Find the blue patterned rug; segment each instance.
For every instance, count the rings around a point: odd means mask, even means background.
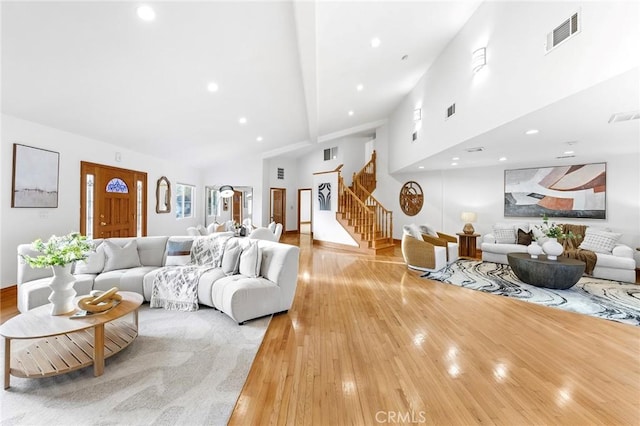
[[[522,282],[516,277],[509,266],[488,262],[465,260],[459,260],[446,268],[436,273],[426,273],[423,277],[463,287],[543,305],[632,325],[640,326],[640,285],[607,280],[584,276],[572,288],[565,290],[559,290],[536,287]]]

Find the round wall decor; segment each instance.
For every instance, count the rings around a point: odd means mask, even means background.
[[[409,216],[414,216],[421,210],[424,200],[424,196],[420,185],[414,181],[408,181],[403,186],[400,192],[399,199],[400,207],[405,214]]]

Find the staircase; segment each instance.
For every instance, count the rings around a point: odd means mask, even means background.
[[[394,249],[393,234],[392,212],[386,209],[372,194],[376,187],[376,152],[374,151],[369,162],[358,172],[354,173],[351,187],[345,185],[343,177],[339,174],[338,179],[338,204],[337,219],[355,240],[359,243],[361,251],[376,254]]]

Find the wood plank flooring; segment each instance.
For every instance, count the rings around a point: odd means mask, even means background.
[[[295,301],[289,314],[274,316],[230,420],[231,425],[293,424],[297,425],[388,424],[445,424],[450,425],[493,424],[576,424],[640,425],[640,328],[499,297],[420,278],[418,273],[407,270],[397,249],[393,255],[372,257],[311,246],[310,235],[286,235],[282,241],[301,246],[300,274]],[[14,294],[3,288],[0,321],[17,314]]]
[[[231,425],[306,424],[324,425],[393,423],[457,424],[640,424],[640,328],[495,296],[419,278],[419,274],[406,269],[398,250],[391,256],[368,257],[311,246],[309,235],[287,236],[282,241],[301,246],[300,278],[293,307],[288,314],[273,318],[230,420]]]

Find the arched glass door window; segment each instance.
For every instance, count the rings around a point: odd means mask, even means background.
[[[106,188],[106,192],[115,193],[128,193],[129,191],[127,184],[121,179],[119,178],[112,178],[107,184]]]

